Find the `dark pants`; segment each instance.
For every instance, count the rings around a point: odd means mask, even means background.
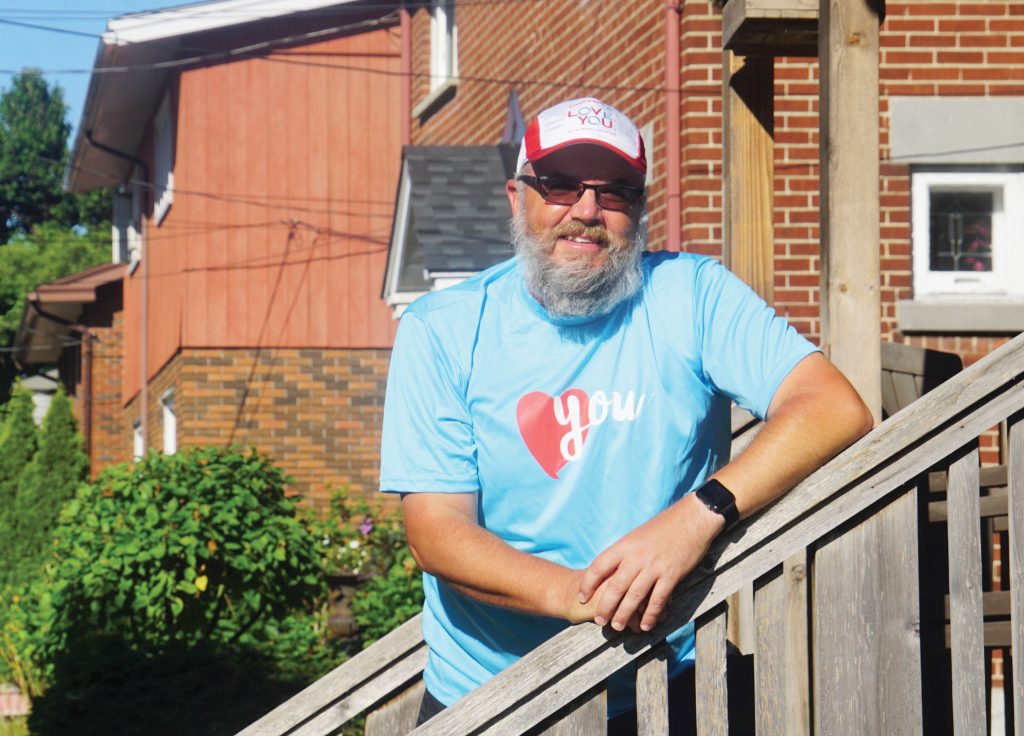
[[[727,676],[730,725],[729,732],[731,736],[743,736],[754,733],[753,702],[753,666],[752,657],[737,654],[727,657]],[[694,671],[691,667],[670,683],[668,696],[670,729],[669,736],[689,736],[696,732],[696,716],[694,686]],[[608,736],[637,736],[637,715],[635,711],[629,711],[608,720]],[[417,721],[417,727],[445,709],[444,705],[431,695],[429,691],[425,691]]]

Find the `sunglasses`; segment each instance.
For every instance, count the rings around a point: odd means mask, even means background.
[[[519,175],[517,179],[537,191],[546,202],[569,207],[579,201],[587,189],[594,191],[597,204],[603,209],[618,211],[628,210],[640,202],[644,196],[644,189],[629,185],[612,183],[600,184],[586,184],[576,179],[556,176],[541,176]]]

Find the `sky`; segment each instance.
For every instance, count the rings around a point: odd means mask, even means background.
[[[44,0],[0,0],[0,89],[9,88],[12,73],[28,67],[50,70],[76,70],[77,73],[45,73],[47,80],[60,84],[69,107],[68,120],[72,127],[72,137],[79,121],[100,36],[105,31],[107,19],[124,14],[185,4],[190,0]],[[13,24],[26,24],[61,30],[42,30]]]

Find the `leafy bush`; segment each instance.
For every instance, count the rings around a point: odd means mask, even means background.
[[[324,549],[323,563],[325,573],[350,573],[359,576],[363,581],[351,603],[351,608],[358,630],[356,634],[360,648],[366,647],[419,612],[423,602],[422,576],[407,546],[400,509],[386,504],[372,505],[363,499],[353,500],[342,490],[333,495],[328,517],[315,526]]]
[[[18,477],[13,513],[14,519],[14,535],[9,544],[11,564],[9,573],[11,582],[27,584],[39,574],[43,565],[49,558],[50,542],[58,521],[62,504],[74,495],[88,475],[88,459],[83,450],[83,441],[77,430],[77,423],[73,415],[71,402],[61,385],[52,398],[38,435],[38,448],[31,460]]]
[[[266,639],[268,623],[282,619],[294,610],[310,608],[321,586],[317,550],[296,513],[296,499],[284,496],[285,475],[260,453],[221,448],[193,448],[171,456],[152,453],[133,466],[112,466],[65,505],[54,538],[54,566],[49,576],[55,608],[61,610],[57,628],[115,632],[135,644],[163,645],[175,642],[193,645],[206,641],[250,643]]]
[[[0,428],[0,556],[6,561],[0,568],[0,588],[18,578],[15,563],[15,505],[18,489],[18,481],[37,449],[37,429],[33,419],[33,404],[31,391],[16,382],[11,398],[4,407],[5,418]]]

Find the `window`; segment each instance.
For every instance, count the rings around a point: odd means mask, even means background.
[[[166,391],[162,396],[160,400],[162,416],[163,436],[163,450],[164,454],[174,454],[177,449],[177,420],[175,410],[175,402],[173,389]]]
[[[1024,264],[1024,174],[1012,172],[947,171],[914,173],[912,186],[914,291],[915,299],[952,296],[1024,297],[1024,281],[1019,275]]]
[[[457,29],[455,19],[455,0],[432,0],[431,11],[431,92],[448,85],[451,80],[458,77],[457,50]]]
[[[142,187],[136,180],[138,169],[133,169],[130,179],[114,196],[112,218],[112,263],[129,263],[133,269],[141,259],[142,231]]]
[[[140,420],[135,420],[133,423],[133,457],[135,460],[139,460],[143,457],[145,450],[144,439]]]
[[[173,199],[174,128],[169,95],[165,95],[154,120],[154,169],[153,173],[154,195],[153,217],[155,224],[159,225],[169,209]]]

